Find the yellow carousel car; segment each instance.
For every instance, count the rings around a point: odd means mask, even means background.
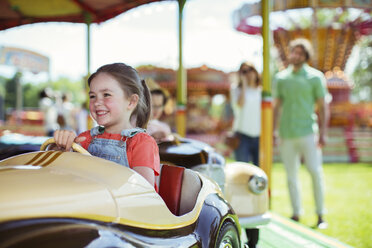
[[[236,214],[215,182],[202,174],[180,166],[163,165],[158,179],[159,193],[141,176],[132,170],[113,162],[92,156],[76,143],[73,147],[76,152],[46,151],[46,146],[54,140],[48,140],[42,146],[40,151],[21,154],[0,161],[0,247],[39,247],[175,247],[240,247],[241,228]]]

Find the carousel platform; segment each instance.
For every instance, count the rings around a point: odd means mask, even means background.
[[[331,237],[329,237],[313,229],[284,217],[278,215],[272,212],[272,218],[271,222],[260,229],[260,238],[257,246],[260,248],[296,248],[300,247],[309,248],[352,248],[352,247],[337,240]],[[242,238],[243,242],[246,240],[244,235]]]

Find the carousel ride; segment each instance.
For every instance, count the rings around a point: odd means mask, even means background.
[[[274,1],[273,6],[273,11],[270,16],[270,21],[274,44],[280,59],[278,64],[279,70],[284,69],[288,64],[288,58],[289,52],[288,45],[291,40],[298,38],[306,38],[312,43],[314,50],[314,55],[310,63],[310,65],[325,73],[327,80],[327,87],[332,97],[331,108],[331,125],[340,126],[344,126],[352,124],[358,124],[358,122],[353,120],[356,111],[350,102],[350,94],[354,83],[348,79],[344,72],[347,62],[354,47],[362,37],[372,34],[372,1],[347,1],[343,0],[325,1],[320,0],[312,1],[308,0],[300,1],[283,1]],[[241,8],[236,10],[233,15],[235,29],[249,35],[261,35],[261,2],[243,4]],[[363,125],[372,126],[372,116],[365,119]],[[364,113],[368,116],[372,114],[372,113]]]
[[[327,88],[332,98],[329,105],[331,114],[330,119],[329,143],[323,150],[325,161],[342,162],[372,161],[372,157],[369,151],[372,147],[372,136],[370,132],[372,125],[372,103],[351,103],[350,99],[353,83],[345,74],[344,70],[354,47],[362,37],[372,35],[372,1],[357,1],[335,0],[331,1],[317,0],[282,0],[273,2],[273,10],[270,15],[270,28],[272,32],[273,40],[279,59],[278,64],[279,70],[284,69],[288,64],[289,51],[288,46],[291,40],[298,38],[306,38],[313,44],[314,54],[310,65],[323,72],[327,80]],[[246,3],[233,13],[234,23],[234,28],[238,31],[251,35],[261,35],[261,2]],[[274,150],[274,161],[278,156],[277,151]],[[332,142],[333,135],[335,139]]]

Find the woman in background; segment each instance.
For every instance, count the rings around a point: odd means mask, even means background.
[[[241,63],[238,73],[238,83],[231,90],[231,101],[234,113],[233,130],[235,134],[239,139],[239,144],[235,151],[235,160],[245,162],[252,162],[254,165],[259,166],[259,139],[261,131],[261,99],[262,89],[260,83],[260,77],[254,65],[248,62]]]

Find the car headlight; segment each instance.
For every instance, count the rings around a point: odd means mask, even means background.
[[[267,187],[267,179],[265,176],[261,175],[252,175],[249,180],[248,183],[249,189],[255,194],[259,194],[263,192]]]

